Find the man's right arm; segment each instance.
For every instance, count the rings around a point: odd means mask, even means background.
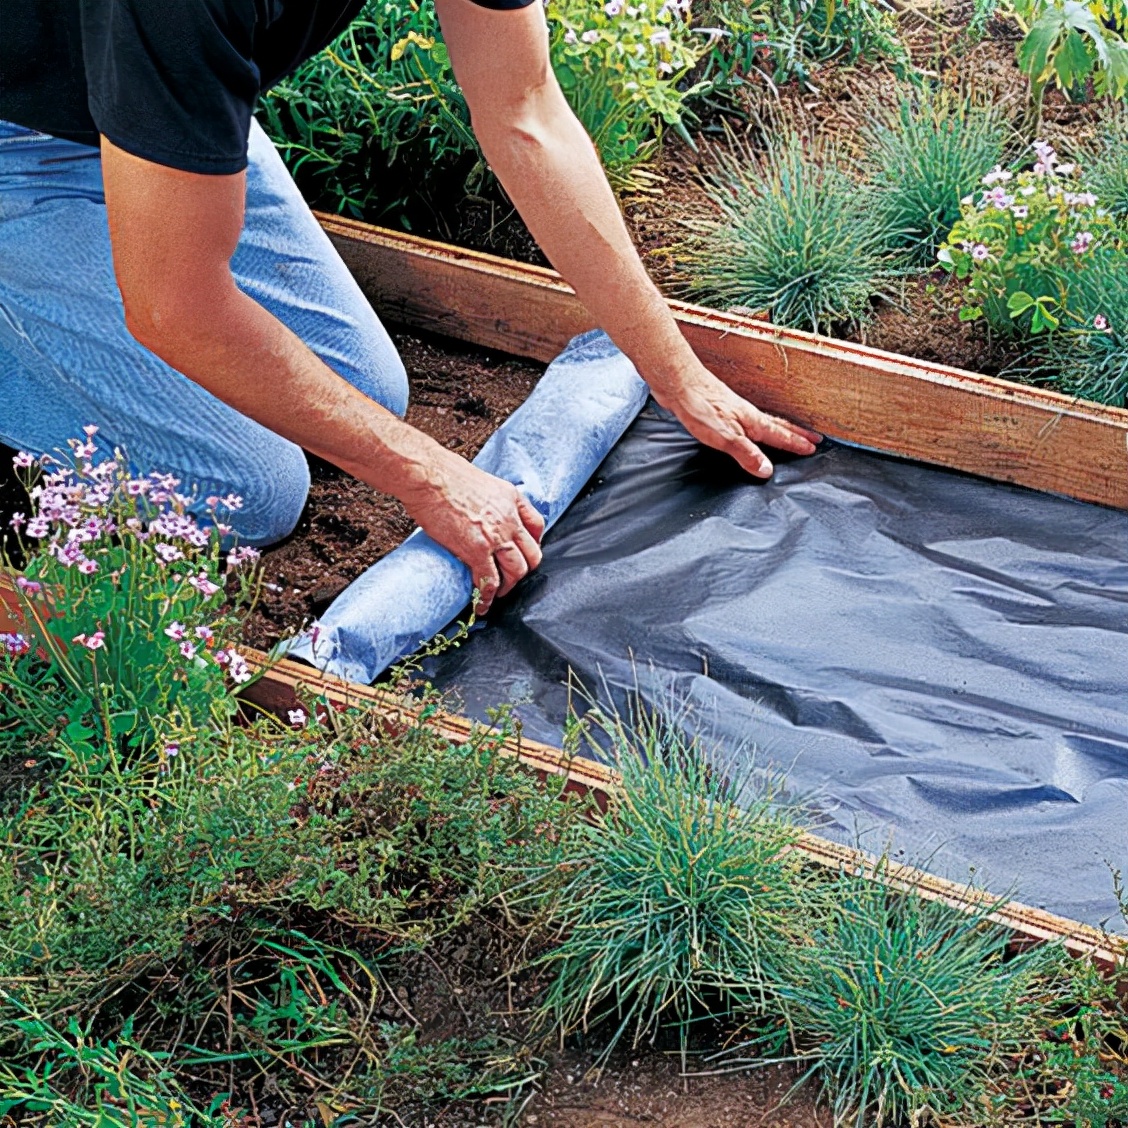
[[[321,361],[294,333],[236,286],[229,264],[242,230],[245,174],[207,175],[176,170],[134,156],[102,138],[102,166],[115,269],[130,332],[161,359],[240,412],[380,490],[398,497],[424,530],[469,565],[486,607],[539,563],[543,520],[514,487],[482,472],[366,397]]]

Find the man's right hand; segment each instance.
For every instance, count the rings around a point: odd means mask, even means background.
[[[511,484],[484,472],[454,453],[439,448],[426,483],[402,498],[410,515],[426,533],[470,567],[472,579],[479,593],[478,614],[485,614],[496,596],[504,596],[526,575],[540,564],[542,553],[539,543],[546,523],[534,506]]]

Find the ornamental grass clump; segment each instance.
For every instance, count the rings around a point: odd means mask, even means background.
[[[723,155],[708,184],[718,218],[690,223],[691,236],[683,255],[690,293],[710,304],[765,313],[777,324],[828,333],[836,326],[861,322],[891,271],[883,249],[888,240],[874,194],[840,167],[832,150],[809,148],[794,133],[771,146],[761,159],[731,151]]]
[[[1096,141],[1082,155],[1086,165],[1086,181],[1103,206],[1117,223],[1128,231],[1128,109],[1122,109],[1106,123]]]
[[[980,1105],[980,1097],[1004,1055],[1023,1050],[1044,999],[1033,996],[1048,957],[1045,950],[1007,959],[1008,933],[988,920],[990,909],[970,914],[863,878],[841,877],[828,916],[780,968],[779,998],[798,1059],[810,1063],[806,1076],[820,1081],[838,1122],[874,1126],[925,1123],[924,1110],[966,1114]]]
[[[985,319],[992,329],[1007,334],[1039,334],[1068,324],[1076,293],[1092,263],[1120,249],[1122,235],[1094,192],[1079,178],[1075,164],[1060,162],[1054,149],[1045,142],[1036,142],[1034,167],[1016,174],[998,167],[983,177],[981,190],[962,199],[961,216],[938,253],[939,263],[965,284],[959,316],[963,320]]]
[[[249,666],[234,645],[239,623],[233,609],[249,601],[256,581],[246,566],[258,558],[255,549],[240,546],[224,553],[222,541],[231,531],[221,515],[242,505],[237,496],[207,498],[208,522],[201,523],[189,511],[193,500],[178,491],[179,480],[162,472],[133,477],[121,454],[99,458],[93,425],[82,439],[71,440],[71,462],[19,452],[13,462],[26,477],[32,514],[15,513],[10,520],[25,564],[15,583],[26,631],[5,635],[0,681],[4,688],[0,744],[50,745],[53,754],[101,771],[119,750],[152,745],[160,731],[178,719],[191,727],[234,710],[231,688],[250,679]]]
[[[615,736],[622,782],[605,814],[578,828],[561,860],[572,876],[556,899],[563,940],[540,960],[553,977],[541,1013],[563,1036],[601,1026],[602,1062],[626,1036],[632,1046],[653,1038],[664,1028],[676,1029],[684,1059],[691,1024],[699,1017],[729,1014],[736,993],[766,1003],[778,971],[802,927],[805,880],[797,855],[789,850],[801,833],[776,803],[776,785],[771,781],[751,794],[738,783],[727,783],[707,767],[701,746],[653,718],[628,737],[621,729]]]
[[[983,170],[997,166],[1003,157],[1007,133],[1007,120],[997,108],[942,92],[907,96],[895,111],[890,111],[872,121],[863,135],[866,163],[892,247],[902,250],[914,265],[933,262],[936,251],[961,214],[961,200],[978,186]]]
[[[1059,391],[1088,400],[1120,407],[1128,406],[1128,252],[1107,247],[1095,255],[1085,271],[1075,281],[1070,299],[1070,314],[1061,331],[1048,335],[1040,352],[1040,364],[1036,378]]]

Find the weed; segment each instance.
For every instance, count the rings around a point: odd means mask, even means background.
[[[909,53],[899,37],[892,9],[880,0],[851,0],[841,3],[831,0],[708,0],[696,10],[697,24],[724,32],[712,45],[706,69],[717,86],[755,76],[775,86],[796,80],[810,85],[817,66],[835,60],[848,65],[861,61],[889,60],[898,73],[905,74],[910,68]]]
[[[699,1013],[726,1014],[735,991],[767,993],[800,926],[803,882],[797,857],[789,851],[800,831],[777,807],[771,784],[754,794],[711,773],[700,748],[658,718],[642,718],[629,733],[619,724],[611,726],[624,784],[605,813],[572,839],[563,864],[574,874],[559,896],[558,918],[565,932],[561,943],[542,958],[554,976],[542,1012],[564,1034],[608,1022],[604,1059],[626,1034],[635,1046],[667,1025],[677,1029],[684,1057],[690,1024]]]
[[[888,241],[873,193],[840,168],[832,150],[807,150],[796,134],[774,143],[761,161],[732,151],[725,153],[710,180],[710,195],[720,214],[718,219],[692,224],[692,236],[683,255],[692,294],[723,306],[766,312],[775,323],[829,333],[834,326],[862,321],[889,270],[881,248]]]
[[[910,893],[893,893],[871,881],[843,878],[829,916],[783,967],[778,993],[800,1057],[811,1062],[807,1075],[818,1079],[833,1105],[837,1120],[881,1125],[902,1123],[928,1106],[936,1111],[967,1111],[976,1107],[1001,1054],[1022,1048],[1036,1007],[1028,995],[1045,960],[1042,955],[1005,959],[1008,933],[987,921],[987,911],[969,915]]]
[[[1000,112],[991,106],[941,92],[907,96],[897,110],[874,120],[863,135],[866,163],[893,247],[903,249],[914,265],[933,263],[935,252],[960,216],[961,200],[978,186],[984,170],[997,166],[1002,161],[1008,125]]]

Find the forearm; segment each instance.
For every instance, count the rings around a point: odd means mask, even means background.
[[[436,459],[446,454],[440,446],[353,387],[316,356],[294,333],[233,284],[219,280],[217,284],[194,288],[195,294],[207,293],[215,296],[181,303],[175,316],[165,315],[154,325],[151,318],[134,319],[130,326],[135,335],[170,365],[245,415],[376,488],[403,499],[430,486]]]
[[[569,281],[592,316],[643,373],[660,399],[697,366],[697,361],[664,300],[641,263],[592,144],[553,81],[528,94],[518,112],[494,124],[488,121],[477,129],[485,155],[537,241],[557,270]]]

